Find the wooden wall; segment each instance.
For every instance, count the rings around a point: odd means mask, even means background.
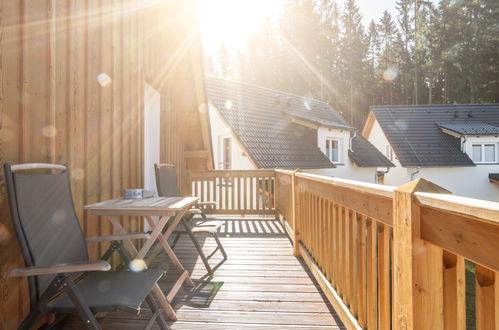
[[[205,102],[198,29],[193,1],[171,0],[162,1],[142,0],[0,0],[0,163],[51,162],[69,164],[74,202],[85,233],[89,236],[110,234],[110,223],[83,215],[83,205],[119,196],[124,188],[143,187],[143,93],[145,80],[161,92],[162,160],[178,163],[180,174],[185,174],[185,167],[210,169],[211,163],[207,116],[203,110]],[[5,193],[6,189],[2,171],[0,178],[0,329],[15,329],[29,309],[26,279],[7,278],[10,270],[24,265],[11,224]],[[105,246],[89,245],[90,254],[94,258],[104,251]],[[127,226],[138,229],[140,224],[136,219],[122,219]],[[187,160],[190,151],[195,157]]]

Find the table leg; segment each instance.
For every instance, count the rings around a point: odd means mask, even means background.
[[[185,278],[185,280],[189,286],[194,286],[194,284],[190,276],[176,256],[174,252],[169,245],[166,238],[162,235],[161,234],[158,238],[160,244],[163,248],[172,262],[180,273],[181,274],[181,278]],[[154,222],[151,217],[146,217],[146,219],[150,225],[151,227],[155,226]]]
[[[159,303],[165,312],[167,316],[170,320],[176,321],[177,317],[175,312],[171,305],[167,300],[163,292],[157,283],[153,287],[152,291],[158,300]],[[125,248],[128,252],[132,258],[138,254],[138,250],[129,239],[123,240]],[[114,217],[110,217],[111,222],[113,226],[117,233],[122,234],[126,234],[126,232],[120,223],[118,219]],[[144,266],[147,270],[147,266],[144,262]],[[149,237],[148,241],[151,239]]]

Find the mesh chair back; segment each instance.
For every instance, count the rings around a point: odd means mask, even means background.
[[[11,172],[10,165],[5,164],[5,173],[12,218],[18,239],[22,248],[26,266],[46,266],[63,263],[75,262],[88,260],[88,256],[84,237],[74,209],[67,171],[55,174],[24,174]],[[36,276],[34,283],[30,283],[30,295],[32,303],[40,297],[55,276],[51,275]]]
[[[157,185],[158,195],[161,197],[180,197],[181,195],[178,185],[177,180],[176,168],[172,165],[165,166],[156,164],[155,165],[156,181]]]

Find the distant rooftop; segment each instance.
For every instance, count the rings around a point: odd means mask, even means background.
[[[464,132],[483,131],[486,136],[485,132],[491,132],[499,127],[499,104],[465,104],[461,105],[431,105],[409,106],[374,106],[370,108],[379,123],[402,165],[406,167],[443,166],[475,166],[467,154],[462,152],[459,139],[448,134],[443,133],[441,129],[444,125],[449,130],[454,129]],[[469,135],[477,135],[475,132]]]
[[[439,127],[453,132],[463,136],[482,136],[495,135],[499,135],[499,127],[491,125],[486,123],[480,122],[474,122],[470,123],[466,123],[446,124],[438,124]]]
[[[259,168],[322,168],[335,167],[317,146],[317,131],[293,122],[291,118],[298,118],[304,121],[317,124],[317,126],[338,128],[348,130],[353,130],[346,120],[327,103],[313,99],[239,82],[219,78],[207,75],[206,80],[208,98],[220,113],[251,158]],[[360,140],[359,144],[366,148],[370,148],[369,153],[359,153],[357,159],[362,159],[364,163],[368,163],[362,156],[366,157],[376,153],[376,159],[384,158],[376,148],[366,141],[367,145]],[[384,161],[375,166],[384,167],[388,163]]]

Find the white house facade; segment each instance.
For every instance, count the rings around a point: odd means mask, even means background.
[[[239,169],[278,168],[299,169],[306,172],[369,182],[377,182],[378,168],[394,166],[379,151],[360,135],[333,109],[323,102],[247,84],[206,76],[213,152],[216,169]]]
[[[388,185],[399,186],[417,178],[424,178],[439,185],[457,195],[499,202],[499,185],[495,179],[499,172],[499,105],[449,105],[441,106],[371,107],[371,113],[362,134],[381,152],[395,164],[384,176],[384,183]]]

